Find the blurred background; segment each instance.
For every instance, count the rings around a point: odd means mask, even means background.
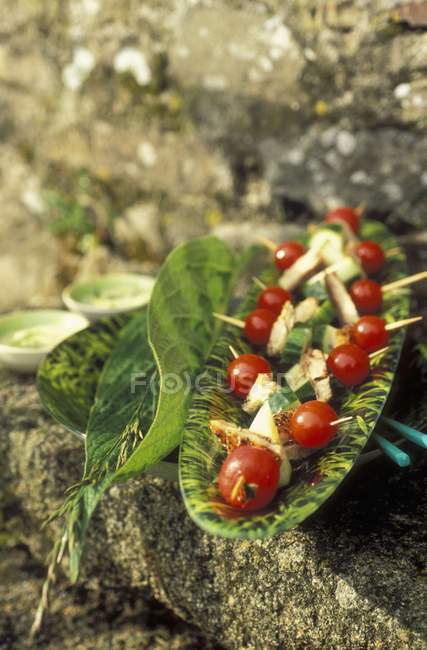
[[[168,252],[181,241],[210,232],[241,248],[261,235],[280,241],[336,205],[363,206],[367,215],[386,221],[407,246],[413,271],[427,267],[427,3],[386,0],[279,0],[0,0],[0,313],[18,307],[59,305],[61,289],[74,279],[118,269],[155,273]],[[64,440],[51,453],[46,433],[58,434],[58,427],[43,415],[33,384],[19,384],[9,375],[0,384],[0,426],[10,434],[11,450],[5,477],[9,499],[0,514],[0,646],[10,648],[27,648],[27,636],[44,575],[44,547],[38,536],[38,525],[54,505],[39,502],[38,489],[27,475],[40,475],[41,492],[59,498],[52,471],[59,481],[70,463],[69,446],[73,446],[76,477],[82,462],[78,442]],[[149,589],[91,589],[99,576],[91,576],[89,583],[72,591],[66,579],[60,583],[42,637],[28,648],[217,648],[158,602]],[[407,501],[417,502],[412,491]]]
[[[60,289],[77,276],[123,268],[154,272],[169,250],[182,241],[209,231],[243,246],[261,233],[273,239],[286,237],[292,229],[338,204],[365,205],[368,214],[387,220],[396,231],[410,237],[427,227],[427,76],[427,3],[397,3],[391,0],[261,2],[174,0],[2,0],[0,10],[0,279],[0,310],[7,310],[17,306],[57,304]]]

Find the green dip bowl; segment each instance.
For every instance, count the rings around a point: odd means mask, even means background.
[[[65,339],[88,325],[88,320],[79,315],[62,310],[29,310],[16,312],[0,316],[0,364],[16,371],[28,373],[35,372],[43,359],[55,346]]]
[[[93,322],[105,317],[134,310],[141,307],[149,302],[155,281],[152,277],[139,274],[121,273],[101,276],[79,283],[75,283],[67,287],[62,294],[63,302],[70,310],[81,314]]]

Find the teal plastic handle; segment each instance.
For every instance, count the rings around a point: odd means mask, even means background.
[[[407,454],[398,447],[382,436],[378,434],[374,434],[373,438],[376,441],[378,445],[390,459],[400,467],[406,467],[411,464],[411,460],[408,454]]]
[[[421,432],[409,426],[399,422],[391,418],[386,417],[382,416],[381,420],[403,436],[406,439],[414,443],[419,446],[425,450],[427,450],[427,434]]]

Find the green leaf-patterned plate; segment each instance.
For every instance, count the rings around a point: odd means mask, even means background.
[[[118,339],[120,331],[129,322],[131,315],[123,314],[96,323],[75,334],[59,344],[44,360],[39,369],[37,377],[37,387],[42,404],[51,415],[66,428],[80,437],[84,437],[99,378],[104,365]]]
[[[399,360],[405,332],[400,331],[393,334],[388,352],[374,362],[369,381],[354,390],[341,390],[335,395],[334,404],[340,416],[358,415],[340,428],[340,434],[327,446],[295,467],[290,485],[280,491],[268,510],[244,515],[223,503],[214,482],[226,453],[217,439],[210,431],[208,425],[209,419],[222,418],[244,426],[248,425],[248,416],[241,410],[241,401],[225,392],[226,370],[230,358],[229,345],[233,345],[239,353],[249,351],[249,347],[241,337],[241,330],[227,325],[208,362],[203,380],[199,382],[200,389],[193,398],[183,437],[180,454],[180,478],[182,493],[189,513],[195,522],[210,533],[230,538],[267,538],[296,526],[316,511],[335,491],[352,468],[374,429],[389,395]],[[383,316],[388,322],[408,317],[410,298],[407,289],[388,294],[384,304]],[[388,229],[380,222],[364,221],[360,238],[377,240],[386,250],[397,246],[397,242]],[[378,278],[379,283],[391,282],[407,274],[406,258],[402,252],[389,258],[383,275]],[[236,316],[242,317],[255,307],[258,290],[253,288]],[[263,279],[271,284],[278,275],[270,268]]]

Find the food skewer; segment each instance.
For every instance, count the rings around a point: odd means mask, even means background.
[[[427,279],[427,270],[419,273],[408,276],[382,286],[373,280],[366,278],[357,280],[350,286],[350,294],[359,311],[363,314],[373,314],[381,309],[384,294]]]
[[[422,316],[414,316],[391,323],[375,316],[359,316],[357,283],[353,283],[350,293],[344,283],[363,271],[374,274],[381,270],[388,259],[402,251],[397,247],[386,250],[372,240],[358,240],[359,216],[356,210],[344,207],[327,214],[326,223],[344,223],[344,229],[329,226],[329,234],[313,230],[313,244],[308,250],[298,242],[290,241],[277,245],[264,237],[258,240],[273,252],[277,267],[284,272],[277,285],[267,286],[257,278],[253,280],[261,290],[256,309],[243,319],[216,313],[216,318],[244,330],[246,338],[257,345],[267,345],[268,356],[282,355],[297,322],[309,322],[313,315],[313,305],[319,306],[316,296],[322,295],[316,289],[306,301],[294,306],[288,291],[298,287],[329,259],[337,261],[310,279],[324,280],[330,299],[335,308],[344,327],[340,330],[329,325],[333,316],[333,308],[327,321],[324,313],[309,326],[310,336],[304,349],[298,348],[298,371],[305,381],[304,388],[297,394],[298,384],[291,384],[291,373],[285,374],[287,385],[280,385],[274,380],[269,362],[258,354],[239,355],[234,347],[228,346],[233,357],[227,374],[230,383],[231,375],[241,378],[242,364],[250,356],[250,385],[233,391],[244,399],[243,409],[248,413],[258,412],[248,430],[224,421],[210,421],[211,430],[217,435],[234,436],[232,450],[221,468],[218,478],[220,492],[228,504],[250,511],[258,509],[271,501],[279,487],[289,483],[291,470],[288,458],[299,459],[328,443],[335,435],[339,426],[354,420],[355,415],[339,417],[327,402],[333,396],[323,398],[316,393],[316,399],[310,399],[307,394],[314,394],[315,380],[324,379],[320,366],[322,362],[313,353],[321,354],[325,368],[325,381],[333,375],[345,386],[352,387],[361,384],[370,372],[371,362],[387,352],[390,333],[420,321]],[[370,282],[381,302],[383,294],[427,278],[427,271],[381,286],[368,278],[357,282]],[[411,461],[408,455],[378,433],[373,436],[380,449],[402,467],[409,465]],[[283,364],[290,361],[288,352],[280,358]],[[295,356],[295,342],[289,340],[289,348]],[[267,472],[271,474],[269,485],[263,484]],[[362,296],[360,313],[366,314]],[[339,332],[343,332],[342,340],[348,341],[340,346]],[[340,254],[348,266],[340,266]],[[298,311],[308,317],[296,318]],[[282,469],[287,479],[281,483]],[[326,352],[315,348],[314,341]],[[265,316],[269,309],[273,316]],[[327,248],[322,249],[325,238]],[[427,445],[427,435],[422,442]],[[314,330],[320,326],[317,336]],[[335,265],[339,274],[334,273]]]
[[[427,271],[423,271],[401,279],[395,281],[382,286],[381,289],[383,293],[407,286],[414,283],[427,279]]]

